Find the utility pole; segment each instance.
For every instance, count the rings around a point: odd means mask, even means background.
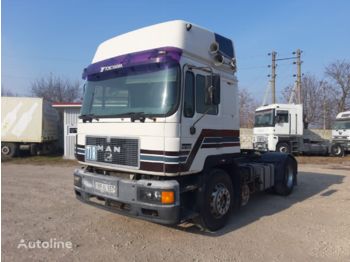
[[[297,87],[298,99],[298,103],[301,104],[303,103],[302,98],[302,87],[301,76],[302,78],[301,70],[301,66],[302,62],[301,59],[301,55],[302,51],[299,49],[297,49],[296,52],[293,53],[296,54],[296,58],[297,72]]]
[[[270,74],[271,80],[270,79],[271,84],[272,100],[273,105],[274,104],[276,103],[276,93],[275,89],[276,79],[276,58],[277,52],[273,51],[272,52],[268,54],[271,55],[272,59],[271,68],[271,76]]]
[[[323,80],[321,81],[320,82],[320,86],[322,87],[323,91],[323,128],[325,131],[326,127],[326,97],[325,93],[326,85],[325,85]]]
[[[271,75],[268,75],[270,78],[272,97],[272,103],[275,104],[276,102],[276,68],[277,66],[276,61],[287,60],[297,60],[292,64],[297,64],[297,75],[293,75],[294,77],[297,76],[296,85],[295,89],[296,88],[295,92],[297,96],[298,103],[302,105],[302,101],[301,94],[302,93],[301,86],[301,76],[302,78],[301,69],[301,65],[302,63],[301,58],[301,53],[303,52],[299,49],[297,49],[296,52],[292,52],[294,53],[292,54],[297,56],[281,58],[278,59],[276,58],[277,52],[273,51],[267,55],[271,55],[272,61],[271,65],[268,65],[268,67],[271,67]]]

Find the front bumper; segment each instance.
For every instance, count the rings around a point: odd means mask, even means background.
[[[116,177],[97,174],[85,171],[84,169],[77,169],[74,173],[74,186],[76,197],[85,203],[107,210],[120,214],[139,218],[162,224],[178,224],[180,221],[180,194],[178,181],[172,180],[166,180],[162,181],[156,180],[133,180],[123,179]],[[140,200],[140,189],[174,191],[175,200],[173,204],[150,203]],[[101,183],[112,186],[116,189],[115,192],[110,192],[98,190],[96,188],[96,183]]]

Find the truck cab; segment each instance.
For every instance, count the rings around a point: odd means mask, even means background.
[[[332,142],[331,153],[335,156],[343,156],[346,151],[350,151],[350,111],[345,111],[347,112],[342,112],[338,114],[334,123],[332,130]]]
[[[232,72],[232,65],[218,62],[215,67],[215,56],[208,51],[212,43],[217,43],[230,58],[229,63],[234,57],[233,45],[231,40],[193,25],[190,30],[186,29],[186,23],[182,21],[173,21],[144,28],[113,38],[102,43],[97,50],[91,65],[86,68],[83,76],[86,82],[80,120],[78,124],[77,147],[79,160],[97,168],[116,168],[123,172],[131,172],[136,170],[140,173],[164,176],[175,176],[199,172],[203,169],[204,159],[209,155],[235,154],[240,152],[239,135],[239,121],[236,77]],[[208,88],[213,85],[216,81],[217,92],[213,94],[216,104],[208,103]],[[160,36],[156,38],[149,37],[155,33]],[[200,148],[203,153],[196,155]],[[201,44],[197,45],[198,40]]]
[[[296,141],[303,136],[303,112],[302,105],[296,104],[272,104],[270,105],[262,106],[256,109],[255,114],[255,120],[253,132],[253,148],[257,150],[268,151],[278,151],[286,153],[292,152],[292,145],[294,141]]]

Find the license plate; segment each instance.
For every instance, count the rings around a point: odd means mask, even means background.
[[[98,182],[95,181],[94,186],[95,190],[96,190],[102,193],[115,194],[116,194],[117,190],[117,186],[115,185],[109,184]]]

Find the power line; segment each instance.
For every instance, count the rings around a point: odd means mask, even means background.
[[[301,102],[301,64],[302,62],[300,58],[301,58],[301,52],[303,52],[299,49],[296,50],[298,51],[291,53],[296,56],[277,58],[277,52],[273,51],[272,52],[268,54],[272,58],[271,65],[268,65],[268,67],[271,67],[271,74],[267,76],[270,77],[271,89],[272,103],[276,103],[276,75],[277,77],[276,71],[277,65],[276,61],[281,61],[292,60],[296,60],[296,62],[294,61],[293,64],[297,64],[297,83],[298,99],[300,104]]]

